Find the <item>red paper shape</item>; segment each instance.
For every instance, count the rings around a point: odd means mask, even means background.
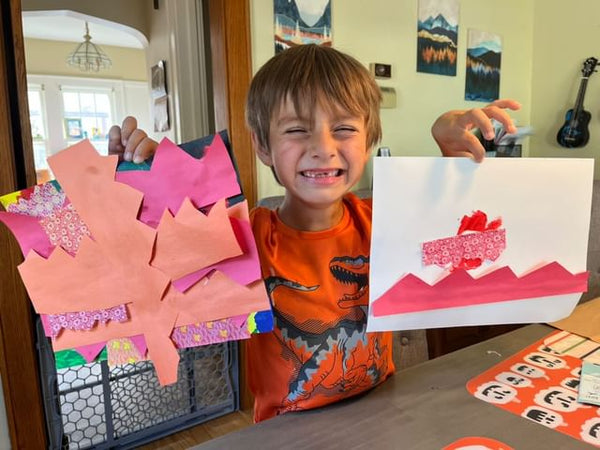
[[[476,231],[480,232],[494,230],[498,229],[502,224],[501,218],[498,218],[492,221],[488,224],[487,221],[487,215],[483,212],[478,210],[470,215],[466,215],[461,219],[461,223],[458,230],[457,235],[460,235],[467,231]]]
[[[374,302],[371,307],[374,316],[380,316],[490,303],[559,295],[586,291],[589,271],[573,275],[557,262],[553,262],[518,278],[509,267],[503,267],[476,279],[463,269],[454,271],[433,285],[428,284],[413,274],[406,275]]]

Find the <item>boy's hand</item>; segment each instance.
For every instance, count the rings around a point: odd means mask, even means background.
[[[158,144],[157,142],[147,136],[146,132],[141,129],[137,128],[137,120],[133,117],[129,116],[124,119],[121,128],[117,125],[112,126],[109,132],[109,142],[108,146],[109,154],[114,154],[118,155],[120,160],[131,161],[138,164],[154,155]]]
[[[494,138],[494,129],[490,119],[494,119],[502,123],[508,134],[516,133],[516,127],[505,109],[516,110],[520,109],[520,105],[517,101],[509,99],[499,99],[485,107],[466,110],[455,110],[444,113],[434,123],[431,130],[432,134],[444,156],[465,156],[470,157],[479,162],[483,160],[485,151],[480,141],[472,132],[473,128],[478,128],[484,138],[490,140]]]

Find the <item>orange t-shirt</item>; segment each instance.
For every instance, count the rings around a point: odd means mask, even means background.
[[[285,412],[319,407],[358,394],[382,382],[394,372],[391,333],[366,333],[366,324],[368,301],[368,279],[371,224],[371,204],[349,193],[344,199],[344,214],[340,223],[331,229],[317,232],[306,232],[293,229],[282,223],[276,212],[265,208],[256,208],[250,216],[259,252],[262,272],[272,302],[274,317],[274,331],[251,336],[247,344],[249,386],[255,397],[254,418],[257,422]]]

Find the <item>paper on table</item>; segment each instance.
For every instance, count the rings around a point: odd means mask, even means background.
[[[573,275],[585,272],[593,174],[593,160],[577,159],[537,159],[518,158],[488,159],[479,165],[466,158],[406,158],[392,157],[374,161],[373,229],[370,266],[370,309],[367,330],[406,329],[483,324],[536,322],[559,319],[570,313],[581,294],[547,293],[541,298],[514,299],[508,291],[505,300],[490,304],[476,304],[475,298],[467,307],[456,301],[431,310],[378,316],[373,315],[373,303],[407,274],[412,274],[431,286],[448,273],[442,267],[422,265],[421,243],[455,235],[463,216],[477,210],[485,211],[489,217],[501,217],[506,234],[506,249],[494,262],[489,261],[468,273],[475,278],[507,266],[519,277],[545,264],[557,262]]]
[[[600,298],[595,299],[578,305],[570,315],[562,320],[550,323],[550,325],[562,330],[568,331],[600,343]]]

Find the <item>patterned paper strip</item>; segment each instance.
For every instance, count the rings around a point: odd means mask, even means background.
[[[89,331],[98,323],[105,323],[111,320],[119,322],[124,322],[128,320],[127,310],[125,305],[120,305],[115,307],[92,311],[73,312],[58,314],[49,314],[46,316],[47,324],[49,325],[51,336],[56,337],[63,328],[67,329],[85,331]]]
[[[60,246],[69,253],[74,255],[77,251],[82,238],[90,235],[89,230],[71,203],[65,207],[55,210],[40,220],[40,224],[46,233],[51,243],[56,246]]]
[[[185,348],[222,342],[234,339],[245,339],[250,337],[250,333],[246,325],[246,316],[239,316],[216,321],[200,323],[175,328],[171,336],[173,340],[178,348]]]
[[[47,217],[64,205],[65,201],[65,194],[57,190],[53,183],[45,183],[45,184],[32,187],[32,188],[21,191],[19,197],[15,203],[9,204],[6,208],[8,212],[16,213],[36,217]]]
[[[506,248],[506,233],[505,229],[496,230],[474,233],[464,234],[422,243],[422,261],[424,265],[437,265],[444,268],[450,265],[458,268],[463,260],[483,260],[495,261]]]
[[[108,341],[106,348],[107,348],[108,366],[113,367],[119,365],[132,364],[146,359],[145,355],[142,355],[133,341],[129,338],[119,338]]]

